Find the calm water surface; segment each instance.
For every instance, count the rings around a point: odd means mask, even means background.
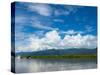
[[[16,73],[24,73],[39,72],[54,71],[70,70],[85,69],[93,69],[97,67],[97,61],[94,59],[89,60],[91,59],[80,59],[82,60],[76,59],[78,60],[72,59],[16,59],[16,66],[15,70],[16,68]]]

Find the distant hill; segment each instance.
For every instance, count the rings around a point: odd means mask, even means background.
[[[71,49],[51,49],[39,51],[31,52],[22,52],[16,53],[16,57],[18,55],[28,55],[26,56],[30,55],[34,56],[39,55],[43,56],[46,55],[58,55],[71,54],[96,54],[97,52],[97,48],[93,49],[83,49],[85,48],[78,49],[75,48]]]

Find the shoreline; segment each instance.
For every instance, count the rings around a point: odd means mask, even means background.
[[[29,59],[97,59],[97,54],[74,54],[76,55],[72,54],[67,55],[69,54],[65,55],[44,55],[32,56],[28,55],[26,56],[22,55],[24,56],[20,56],[20,59],[24,59],[22,58]]]

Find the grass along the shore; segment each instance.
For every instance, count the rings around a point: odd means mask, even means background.
[[[68,55],[43,55],[45,56],[41,55],[35,56],[31,56],[27,55],[29,56],[24,56],[24,55],[20,57],[23,58],[28,58],[26,59],[30,58],[33,59],[34,58],[39,59],[37,58],[42,59],[96,59],[97,58],[97,54],[68,54],[70,55],[66,54]]]

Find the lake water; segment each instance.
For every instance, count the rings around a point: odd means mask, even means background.
[[[16,66],[15,64],[16,73],[25,73],[40,72],[55,71],[70,70],[85,69],[92,69],[97,68],[97,63],[96,59],[90,59],[92,60],[88,59],[80,59],[82,60],[76,59],[78,60],[72,59],[16,59]]]

